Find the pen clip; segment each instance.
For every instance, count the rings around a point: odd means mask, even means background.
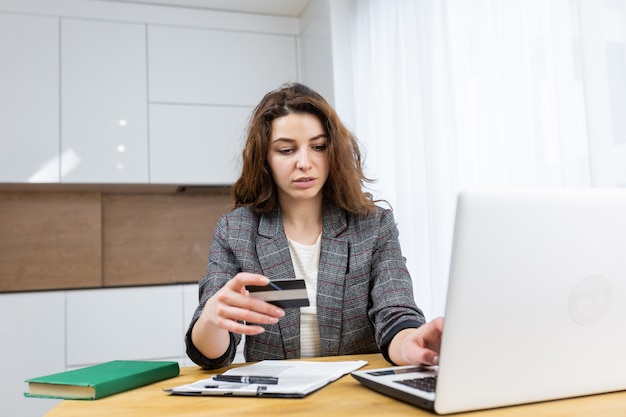
[[[250,384],[261,384],[268,385],[266,384],[274,385],[278,383],[278,377],[268,376],[245,376],[233,375],[217,374],[212,376],[212,379],[215,381],[231,383]]]

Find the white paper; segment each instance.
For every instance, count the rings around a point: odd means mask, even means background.
[[[274,385],[231,383],[216,381],[211,378],[202,379],[193,383],[175,387],[166,391],[173,394],[186,395],[222,395],[245,396],[304,396],[367,364],[365,360],[336,362],[304,361],[265,360],[253,364],[231,369],[225,372],[224,375],[250,376],[271,376],[280,378],[278,384]]]

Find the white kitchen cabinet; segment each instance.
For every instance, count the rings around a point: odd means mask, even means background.
[[[0,110],[0,182],[59,182],[59,18],[27,16],[0,13]]]
[[[184,336],[186,329],[183,317],[183,300],[182,287],[180,285],[67,291],[67,367],[74,367],[114,360],[152,360],[166,358],[180,358],[185,356],[184,347]]]
[[[151,183],[169,183],[191,185],[195,184],[214,185],[226,185],[234,183],[240,172],[241,166],[240,162],[248,119],[253,107],[194,106],[150,104],[150,161]]]
[[[185,329],[189,325],[197,307],[199,302],[199,285],[194,283],[195,284],[187,284],[183,285],[183,303],[184,307],[183,312],[183,318],[185,325]]]
[[[286,82],[297,80],[296,36],[173,27],[148,26],[150,124],[150,182],[155,183],[230,185],[237,179],[241,168],[240,161],[249,117],[254,107],[264,94]]]
[[[199,301],[199,288],[198,284],[186,284],[182,286],[183,290],[183,323],[185,334],[187,330]],[[183,359],[179,360],[180,366],[197,366],[186,355]]]
[[[306,79],[315,89],[328,90],[319,80],[328,81],[329,63],[322,64],[315,60],[318,55],[307,51],[312,44],[328,56],[328,51],[316,43],[318,31],[306,30],[308,38],[302,41],[300,34],[300,19],[146,5],[104,4],[84,5],[80,2],[57,0],[38,2],[0,2],[0,115],[0,175],[0,183],[153,183],[224,184],[232,182],[237,174],[228,152],[237,149],[237,161],[241,142],[235,147],[230,138],[240,138],[248,115],[264,94],[286,82]],[[193,143],[186,129],[175,136],[180,145],[169,143],[171,127],[178,124],[172,117],[164,121],[152,119],[166,111],[158,108],[177,104],[188,106],[168,112],[184,121],[195,117],[194,105],[211,106],[202,110],[209,118],[224,117],[211,125],[217,136],[198,131],[190,133],[201,142]],[[171,149],[189,151],[187,156],[162,163],[164,152],[174,155]],[[196,155],[204,155],[209,146],[209,158],[198,165]],[[148,114],[151,103],[154,114]]]
[[[66,157],[61,161],[62,182],[73,183],[148,183],[147,89],[145,25],[62,18],[61,23],[61,120],[61,151]]]
[[[197,284],[104,289],[32,292],[0,294],[0,356],[6,359],[3,371],[0,375],[0,400],[3,404],[2,415],[33,417],[43,415],[60,401],[52,399],[27,398],[22,395],[27,389],[26,379],[64,371],[116,359],[175,360],[183,366],[192,366],[192,362],[185,357],[184,336],[197,302]]]
[[[199,301],[199,286],[196,284],[188,284],[183,286],[184,308],[184,318],[185,332],[186,332]],[[233,363],[245,363],[244,353],[245,335],[244,335],[238,347]],[[181,366],[197,366],[191,360],[186,357],[178,361]]]
[[[157,26],[148,27],[149,87],[149,99],[151,103],[170,103],[209,104],[227,106],[254,106],[269,91],[288,81],[297,81],[296,36],[272,34]]]
[[[58,372],[65,370],[65,293],[61,291],[50,292],[42,292],[7,294],[0,294],[0,356],[4,361],[0,375],[0,402],[2,406],[1,414],[5,416],[41,416],[57,404],[59,400],[27,398],[22,395],[27,389],[26,379]]]

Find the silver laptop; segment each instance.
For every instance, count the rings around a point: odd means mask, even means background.
[[[559,189],[558,190],[472,191],[459,193],[453,243],[444,328],[439,367],[395,367],[351,372],[355,378],[369,388],[410,403],[443,414],[498,407],[617,391],[626,390],[626,189]]]

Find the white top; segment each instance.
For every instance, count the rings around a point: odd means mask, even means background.
[[[301,315],[300,335],[301,339],[301,357],[314,357],[321,356],[321,343],[317,317],[316,298],[317,280],[320,250],[321,246],[321,233],[314,245],[304,245],[289,239],[289,248],[295,273],[297,279],[304,279],[309,300],[310,307],[300,307]]]

